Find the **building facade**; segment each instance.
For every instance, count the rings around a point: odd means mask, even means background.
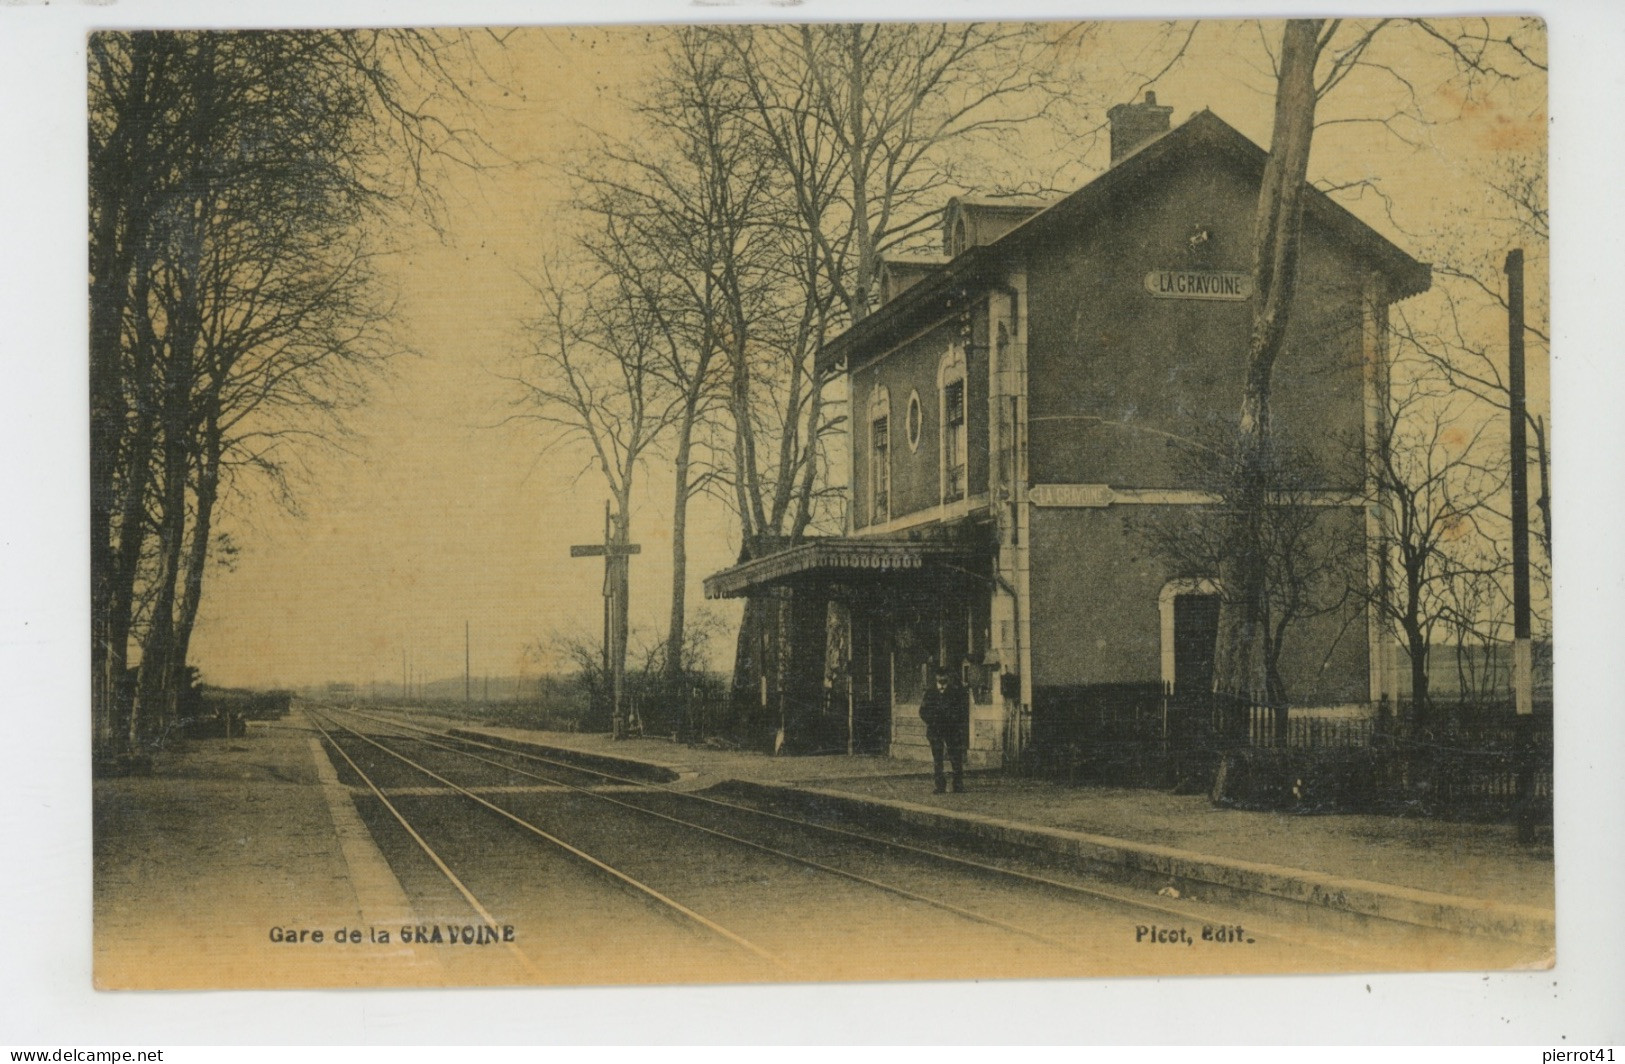
[[[758,695],[777,744],[788,750],[840,750],[929,757],[917,711],[930,666],[943,661],[958,668],[973,696],[972,764],[1012,763],[1061,744],[1085,743],[1115,715],[1138,715],[1170,689],[1212,690],[1220,607],[1214,573],[1179,571],[1153,549],[1145,530],[1159,516],[1214,502],[1182,458],[1188,441],[1233,422],[1240,404],[1251,322],[1251,232],[1266,153],[1207,110],[1170,129],[1170,109],[1147,100],[1112,108],[1112,166],[1088,185],[1059,200],[957,198],[946,207],[942,257],[896,257],[883,264],[881,307],[822,349],[819,368],[846,377],[850,406],[850,502],[847,535],[807,541],[715,574],[705,583],[708,596],[762,596],[778,603],[784,646],[763,650]],[[1428,288],[1429,270],[1323,195],[1311,191],[1304,221],[1296,300],[1272,395],[1274,433],[1313,455],[1326,480],[1314,494],[1326,527],[1362,546],[1368,531],[1359,447],[1375,437],[1385,383],[1387,307]],[[1344,608],[1310,619],[1292,634],[1282,665],[1298,705],[1365,707],[1394,688],[1376,624],[1352,598]]]

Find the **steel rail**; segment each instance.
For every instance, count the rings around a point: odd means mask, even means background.
[[[407,833],[451,883],[491,930],[496,931],[501,927],[496,919],[428,843],[412,826],[382,791],[338,743],[336,739],[311,715],[306,715],[311,723],[323,736],[334,750],[338,752]],[[513,942],[502,942],[504,946],[515,956],[523,967],[538,979],[546,979],[545,973]]]
[[[326,716],[337,726],[453,790],[567,852],[620,882],[650,897],[716,934],[786,972],[793,971],[789,963],[690,908],[550,833],[536,825],[442,776],[427,767],[344,724],[327,712]]]
[[[882,881],[730,833],[619,799],[592,789],[580,787],[518,767],[426,739],[414,739],[438,749],[514,772],[693,830],[697,831],[835,876],[857,882],[894,895],[950,913],[964,919],[1028,938],[1046,945],[1071,952],[1078,952],[1077,945],[1022,926],[893,884]]]
[[[583,767],[528,751],[515,749],[447,733],[351,708],[344,711],[360,717],[521,758],[532,760],[657,793],[670,795],[863,842],[953,865],[957,865],[1074,895],[1187,920],[1195,918],[1189,908],[1182,908],[1120,893],[1057,879],[845,828],[837,827],[696,793],[675,790],[668,786],[616,775],[606,770]],[[1359,957],[1357,952],[1318,941],[1307,942],[1277,930],[1269,932],[1271,937],[1284,943],[1295,943],[1346,957]]]

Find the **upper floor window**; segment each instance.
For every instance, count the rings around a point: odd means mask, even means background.
[[[870,395],[868,417],[870,432],[869,464],[870,482],[870,524],[880,524],[890,519],[890,497],[891,475],[889,437],[889,391],[883,387],[876,387]]]
[[[967,491],[966,459],[967,451],[965,357],[963,348],[957,344],[950,348],[939,369],[939,386],[941,390],[941,469],[942,501],[947,502],[965,498]]]

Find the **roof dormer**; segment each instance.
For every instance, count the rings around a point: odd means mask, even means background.
[[[1030,195],[976,197],[970,196],[953,197],[947,205],[944,218],[943,245],[949,259],[955,258],[969,248],[991,243],[1055,202],[1056,198]]]
[[[941,256],[926,255],[887,254],[882,260],[879,273],[879,287],[881,303],[887,303],[945,265],[947,260]]]

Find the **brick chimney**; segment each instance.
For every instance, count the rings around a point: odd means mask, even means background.
[[[1144,102],[1115,105],[1107,111],[1110,125],[1110,156],[1112,165],[1145,143],[1169,131],[1172,108],[1158,105],[1154,91],[1146,91]]]

